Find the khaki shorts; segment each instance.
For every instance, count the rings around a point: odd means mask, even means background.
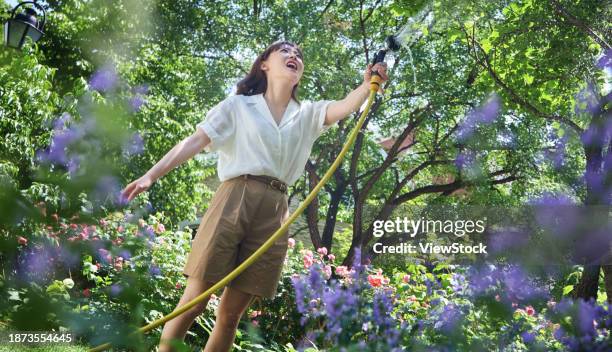
[[[207,210],[202,219],[192,244],[183,273],[186,276],[198,277],[206,281],[216,283],[223,278],[259,248],[282,224],[288,217],[288,200],[286,195],[257,180],[248,180],[238,177],[223,182],[216,191]],[[254,263],[233,280],[229,286],[255,296],[273,298],[276,294],[288,246],[288,232],[286,232]]]

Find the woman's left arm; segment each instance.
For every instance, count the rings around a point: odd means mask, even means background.
[[[330,125],[336,123],[336,122],[345,118],[352,113],[358,110],[361,105],[362,105],[369,95],[371,72],[373,69],[377,71],[381,77],[384,83],[388,78],[386,71],[386,63],[382,62],[383,63],[377,63],[373,68],[371,64],[369,64],[364,73],[364,80],[362,84],[347,95],[344,99],[332,102],[328,105],[325,121],[325,125]]]

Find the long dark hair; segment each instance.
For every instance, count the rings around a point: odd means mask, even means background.
[[[283,45],[288,45],[297,49],[303,58],[303,54],[301,48],[295,43],[287,41],[277,41],[269,46],[266,50],[257,57],[246,77],[241,80],[237,85],[236,95],[243,95],[248,96],[260,94],[265,92],[267,88],[267,78],[264,71],[261,68],[261,63],[267,59],[271,53],[281,49]],[[291,97],[298,102],[297,95],[299,83],[293,87]]]

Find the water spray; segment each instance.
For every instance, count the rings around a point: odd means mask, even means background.
[[[412,55],[410,50],[410,46],[418,41],[423,35],[423,29],[425,25],[429,30],[433,25],[433,12],[430,6],[427,6],[415,16],[408,19],[408,23],[399,30],[396,34],[386,37],[385,42],[385,47],[377,52],[372,62],[373,65],[384,61],[387,52],[398,52],[402,47],[408,50],[412,64]],[[379,75],[376,71],[372,71],[372,75]],[[413,76],[415,71],[413,66]],[[416,75],[414,78],[416,85]]]

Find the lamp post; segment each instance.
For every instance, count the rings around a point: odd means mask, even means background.
[[[11,12],[11,17],[4,25],[4,42],[6,46],[18,49],[22,47],[26,37],[30,37],[35,43],[44,35],[43,30],[46,19],[46,13],[43,7],[34,1],[26,1],[18,4]],[[17,10],[27,4],[31,4],[36,8],[41,11],[43,15],[43,19],[39,22],[37,18],[37,12],[31,7],[25,8],[23,13],[16,14]]]

